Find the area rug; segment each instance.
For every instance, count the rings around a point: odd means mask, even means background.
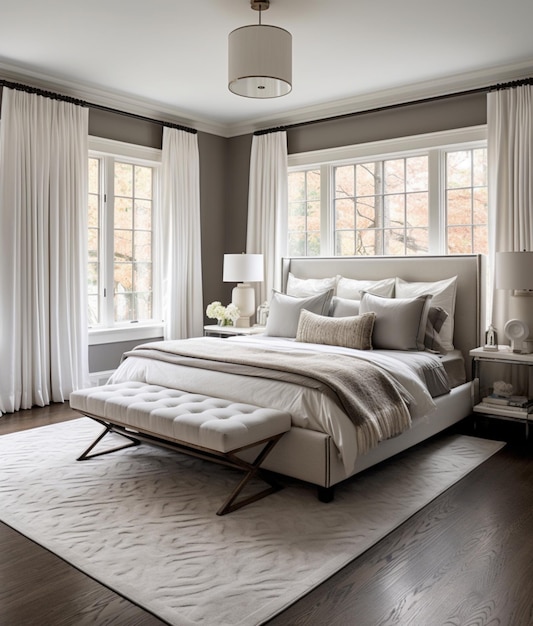
[[[278,613],[347,564],[500,449],[502,443],[456,435],[434,439],[378,466],[338,487],[333,503],[319,503],[312,488],[293,480],[281,491],[224,517],[214,514],[239,475],[234,470],[158,448],[141,446],[82,462],[74,460],[102,427],[86,418],[0,437],[0,519],[94,578],[173,625],[248,626],[260,624]]]

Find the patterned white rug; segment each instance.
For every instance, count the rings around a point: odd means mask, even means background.
[[[74,459],[102,428],[87,418],[0,437],[0,519],[101,582],[174,625],[257,625],[272,617],[344,566],[501,448],[501,443],[463,436],[450,436],[418,447],[337,488],[335,501],[329,504],[318,503],[313,488],[294,482],[279,492],[222,518],[214,513],[237,479],[235,471],[158,448],[142,446],[83,462]]]

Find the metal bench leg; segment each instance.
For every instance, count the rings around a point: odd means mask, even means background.
[[[280,484],[260,469],[260,465],[268,455],[284,433],[268,441],[252,463],[249,463],[229,452],[226,456],[231,460],[233,464],[246,471],[245,475],[217,512],[217,515],[223,515],[234,511],[244,506],[282,489]],[[271,487],[250,496],[237,501],[236,500],[240,493],[251,479],[257,475]]]
[[[134,446],[140,445],[140,441],[134,437],[115,430],[112,425],[106,424],[104,422],[104,430],[76,460],[81,461],[88,459],[107,454]],[[115,433],[129,440],[129,443],[102,451],[91,454],[90,453],[108,433]]]

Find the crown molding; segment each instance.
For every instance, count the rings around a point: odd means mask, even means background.
[[[132,96],[122,92],[109,91],[95,86],[57,78],[36,71],[31,69],[0,62],[0,78],[14,82],[20,82],[29,86],[51,91],[55,91],[63,95],[82,100],[88,103],[103,106],[160,121],[186,126],[204,132],[217,135],[225,136],[227,129],[225,125],[212,122],[178,110],[178,109],[159,102]]]
[[[404,86],[361,95],[351,98],[323,103],[246,123],[230,125],[228,128],[230,136],[252,133],[259,130],[319,120],[346,114],[361,112],[387,106],[412,102],[428,98],[450,95],[456,92],[487,87],[494,84],[527,78],[533,76],[533,58],[525,61],[511,65],[501,66],[408,85]]]
[[[203,132],[228,138],[274,127],[308,122],[398,104],[406,103],[427,98],[449,95],[456,92],[487,87],[493,84],[530,77],[533,73],[533,58],[518,63],[465,73],[361,95],[354,97],[292,110],[284,113],[233,124],[221,124],[194,115],[156,101],[134,97],[122,92],[112,92],[97,87],[49,76],[29,68],[0,62],[0,77],[8,81],[19,82],[45,90],[56,91],[64,95],[83,100],[91,104],[99,105],[161,121],[187,126]]]

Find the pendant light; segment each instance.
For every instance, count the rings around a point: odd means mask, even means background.
[[[259,24],[240,27],[232,31],[229,35],[229,71],[228,84],[229,90],[238,95],[251,98],[274,98],[288,94],[292,88],[292,35],[287,30],[274,26],[261,24],[261,13],[269,8],[270,0],[251,0],[251,8],[259,12]]]

